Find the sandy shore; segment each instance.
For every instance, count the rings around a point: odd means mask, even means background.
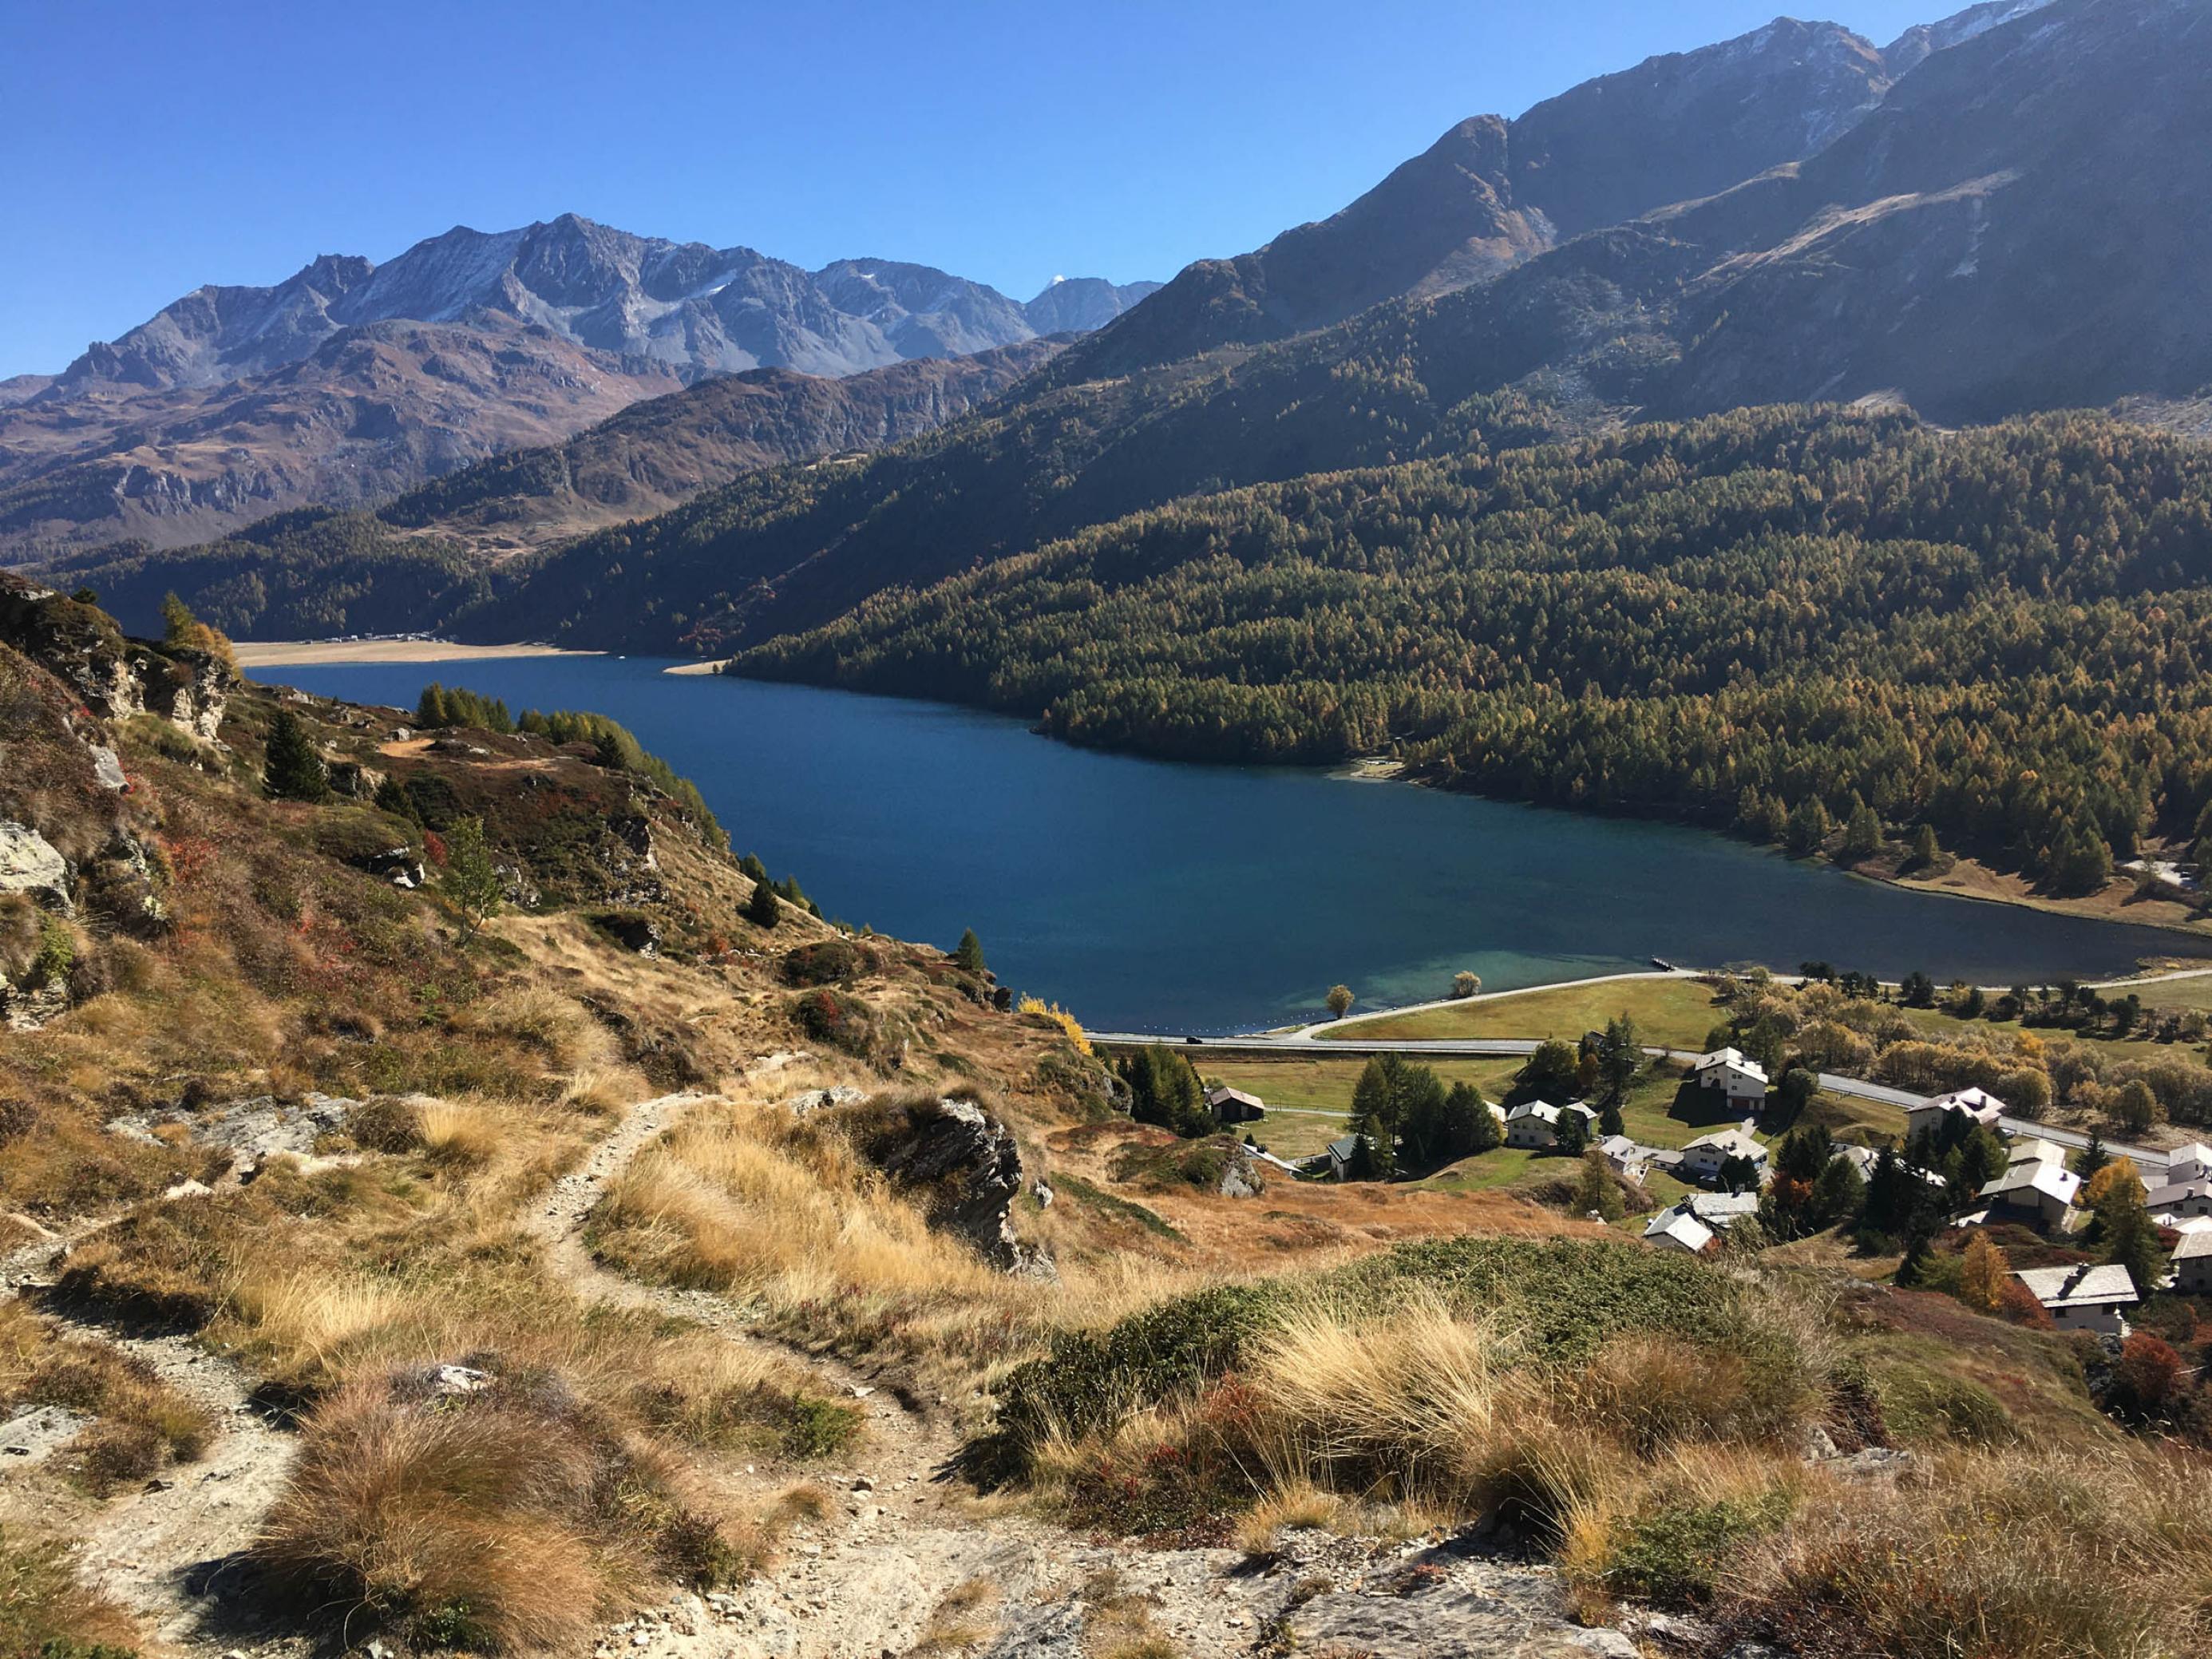
[[[708,660],[677,665],[662,670],[664,674],[677,676],[702,676],[716,674],[721,670],[724,659]]]
[[[599,655],[604,653],[566,650],[538,644],[477,646],[425,639],[386,638],[325,641],[234,641],[234,652],[241,667],[256,668],[315,665],[465,661],[531,657]]]

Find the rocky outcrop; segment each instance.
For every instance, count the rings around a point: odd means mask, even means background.
[[[220,729],[230,694],[239,682],[238,672],[226,660],[204,652],[182,652],[171,658],[167,680],[168,702],[162,713],[171,722],[204,740],[214,741]]]
[[[263,1095],[196,1111],[181,1108],[169,1111],[131,1113],[108,1121],[108,1132],[132,1139],[161,1145],[157,1127],[182,1125],[194,1146],[229,1151],[244,1170],[274,1154],[312,1157],[321,1137],[342,1131],[362,1102],[310,1091],[295,1104]]]
[[[1048,1253],[1018,1238],[1012,1226],[1012,1206],[1025,1186],[1018,1145],[1006,1125],[970,1100],[924,1097],[895,1103],[861,1116],[856,1138],[864,1154],[900,1188],[922,1204],[933,1225],[963,1237],[1001,1271],[1024,1277],[1054,1278],[1057,1271]]]
[[[157,647],[125,637],[110,617],[96,608],[8,573],[0,571],[0,639],[55,676],[82,699],[84,713],[111,723],[152,711],[204,741],[215,739],[240,676],[226,653],[200,649]],[[100,781],[118,789],[125,787],[118,769]],[[97,767],[102,748],[88,742]]]
[[[27,893],[65,915],[73,910],[69,887],[69,863],[39,831],[20,822],[0,822],[0,893]]]
[[[1258,1196],[1264,1189],[1265,1180],[1257,1161],[1243,1144],[1232,1142],[1227,1149],[1216,1190],[1222,1196],[1240,1198]]]
[[[155,937],[166,929],[170,917],[143,842],[120,828],[98,857],[89,861],[82,871],[85,902],[88,912],[119,930],[142,939]]]

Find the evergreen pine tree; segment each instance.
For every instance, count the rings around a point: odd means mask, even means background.
[[[988,973],[984,953],[976,934],[972,929],[964,930],[953,954],[953,961],[963,972],[980,976]]]
[[[1911,1288],[1924,1281],[1932,1264],[1931,1235],[1923,1228],[1913,1231],[1895,1277],[1895,1282],[1901,1287]]]
[[[374,797],[374,804],[380,811],[414,823],[419,823],[421,818],[419,809],[404,786],[394,778],[388,775],[379,783]]]
[[[1880,850],[1881,834],[1880,820],[1873,808],[1861,799],[1855,804],[1848,817],[1838,856],[1841,861],[1854,862],[1871,857]]]
[[[289,708],[280,708],[272,720],[267,738],[264,776],[264,789],[272,797],[318,802],[328,796],[328,786],[324,763],[303,723]]]
[[[1503,1131],[1497,1116],[1473,1085],[1462,1080],[1453,1085],[1448,1097],[1447,1110],[1455,1121],[1466,1123],[1463,1155],[1479,1154],[1494,1149],[1503,1143]]]
[[[763,876],[755,878],[753,890],[744,912],[745,920],[763,929],[774,929],[781,921],[781,906],[774,889],[763,872]]]

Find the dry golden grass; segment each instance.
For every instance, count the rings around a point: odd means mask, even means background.
[[[580,1647],[600,1615],[622,1604],[657,1570],[710,1585],[749,1571],[762,1547],[757,1537],[732,1537],[691,1507],[674,1470],[599,1419],[556,1372],[505,1370],[483,1393],[441,1397],[422,1373],[398,1370],[350,1383],[311,1416],[288,1488],[269,1515],[255,1553],[280,1579],[311,1604],[356,1607],[428,1644],[520,1652],[563,1652]]]
[[[1239,1518],[1232,1534],[1233,1542],[1249,1553],[1258,1554],[1271,1547],[1278,1534],[1286,1528],[1340,1529],[1346,1518],[1348,1505],[1345,1498],[1292,1477],[1272,1487],[1252,1508]]]
[[[434,1162],[465,1170],[489,1164],[499,1149],[500,1134],[489,1113],[478,1107],[442,1101],[427,1101],[418,1107],[418,1131],[422,1149]]]
[[[579,1003],[541,981],[532,981],[512,986],[458,1012],[451,1024],[457,1032],[472,1036],[509,1040],[537,1053],[546,1069],[564,1073],[617,1065],[621,1060],[612,1035]]]
[[[98,1497],[143,1479],[172,1462],[192,1462],[202,1454],[214,1430],[207,1411],[163,1382],[146,1362],[96,1338],[70,1334],[16,1300],[0,1304],[0,1411],[40,1405],[64,1407],[92,1419],[61,1453],[59,1463],[82,1488]]]
[[[1828,1486],[1815,1493],[1792,1527],[1741,1554],[1723,1587],[1737,1619],[1815,1652],[1932,1659],[2133,1659],[2203,1652],[2212,1636],[2207,1589],[2212,1585],[2212,1485],[2201,1456],[2118,1445],[2098,1455],[1953,1453],[1936,1458],[1888,1490]]]
[[[964,1650],[987,1643],[999,1626],[995,1610],[1003,1595],[997,1584],[987,1579],[971,1577],[947,1592],[933,1609],[927,1626],[909,1651],[912,1656],[940,1656]]]
[[[65,1542],[58,1538],[41,1538],[13,1525],[0,1528],[0,1653],[30,1656],[69,1656],[131,1652],[140,1638],[133,1622],[121,1609],[86,1588],[73,1571]]]

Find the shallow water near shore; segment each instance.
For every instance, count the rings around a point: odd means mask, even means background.
[[[1894,977],[1912,969],[1995,985],[2111,975],[2186,943],[2171,932],[1905,891],[1693,830],[1572,814],[1299,769],[1187,765],[1074,749],[1032,734],[1019,721],[960,708],[725,678],[665,675],[661,659],[561,656],[407,664],[294,665],[252,671],[256,678],[360,702],[411,708],[428,681],[458,684],[524,708],[592,709],[617,719],[698,785],[740,849],[757,852],[778,877],[793,872],[829,916],[948,946],[972,926],[1003,981],[1067,1006],[1094,1029],[1211,1033],[1317,1018],[1328,986],[1347,982],[1368,1008],[1443,995],[1455,970],[1471,969],[1493,990],[1647,967],[1654,956],[1691,967],[1759,962],[1787,970],[1815,957]]]

